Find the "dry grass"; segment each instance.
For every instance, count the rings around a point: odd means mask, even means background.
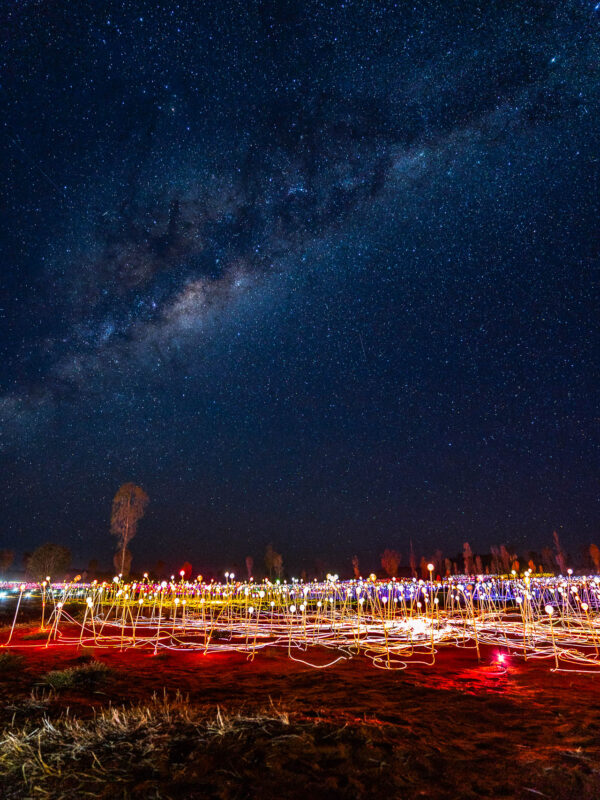
[[[27,797],[58,798],[95,796],[99,798],[136,797],[152,798],[199,797],[238,798],[254,796],[253,786],[265,796],[295,797],[305,793],[312,779],[300,777],[316,771],[330,790],[330,796],[362,797],[368,795],[348,778],[342,793],[344,778],[331,776],[336,772],[341,776],[350,755],[364,749],[367,741],[359,730],[305,721],[291,720],[287,713],[272,707],[259,714],[225,714],[218,710],[209,714],[188,704],[180,695],[173,700],[154,698],[150,703],[129,708],[106,708],[88,720],[73,719],[67,713],[52,721],[46,717],[39,725],[8,726],[0,741],[0,790],[7,799]],[[380,760],[362,758],[371,778],[380,771]]]

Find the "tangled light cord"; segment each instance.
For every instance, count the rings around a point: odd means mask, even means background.
[[[77,579],[69,583],[3,584],[0,595],[17,597],[11,631],[1,646],[18,648],[60,646],[122,649],[173,650],[206,654],[233,651],[252,659],[265,648],[285,649],[289,658],[320,669],[360,654],[382,669],[402,669],[414,663],[432,665],[441,647],[472,648],[480,659],[482,646],[493,646],[503,653],[529,660],[549,659],[554,670],[600,673],[600,576],[537,577],[528,573],[521,577],[481,576],[475,579],[464,576],[440,580],[365,580],[339,581],[335,576],[323,582],[241,582],[228,579],[223,583],[182,580],[157,583],[145,576],[142,581],[127,583],[117,577],[111,582],[84,584]],[[20,639],[15,634],[23,597],[40,606],[39,640],[34,643]],[[322,653],[330,653],[323,664]]]

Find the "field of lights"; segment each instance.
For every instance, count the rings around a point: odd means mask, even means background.
[[[401,670],[409,663],[432,665],[440,648],[469,648],[479,660],[481,646],[495,647],[497,668],[503,670],[507,656],[528,660],[547,660],[550,669],[595,673],[600,671],[600,576],[538,577],[526,574],[522,577],[453,578],[441,580],[339,581],[335,575],[320,583],[240,582],[229,576],[222,583],[178,580],[153,583],[147,576],[139,582],[123,582],[118,576],[111,582],[84,584],[76,580],[69,583],[3,584],[0,592],[3,602],[15,602],[15,613],[2,646],[18,649],[70,646],[104,648],[184,651],[205,654],[234,651],[253,659],[267,648],[280,648],[293,660],[320,668],[360,655],[371,660],[376,668]],[[30,622],[32,605],[39,614],[39,636],[34,643],[19,638],[20,615],[27,606]],[[326,660],[310,657],[319,651],[328,653]]]

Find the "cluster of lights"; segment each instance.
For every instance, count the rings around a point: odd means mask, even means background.
[[[475,581],[465,576],[434,581],[434,564],[427,564],[430,580],[377,580],[373,574],[366,580],[341,581],[332,573],[323,582],[236,581],[234,573],[226,573],[224,582],[204,582],[201,576],[190,582],[181,571],[179,580],[152,582],[146,573],[141,581],[125,582],[120,574],[110,582],[82,584],[79,577],[66,584],[53,584],[49,577],[40,584],[4,584],[3,594],[18,596],[11,633],[4,645],[21,647],[57,644],[128,648],[173,649],[207,653],[226,650],[246,653],[251,658],[266,647],[285,647],[290,658],[307,663],[302,656],[311,648],[333,652],[335,661],[361,653],[382,668],[403,668],[416,655],[430,654],[432,664],[440,646],[472,647],[480,657],[482,645],[503,648],[497,663],[503,664],[508,653],[526,659],[553,659],[555,669],[599,670],[600,666],[600,578],[596,576],[539,577],[527,572],[521,577],[480,576]],[[45,644],[29,645],[12,637],[23,597],[41,601],[41,627],[48,635]]]

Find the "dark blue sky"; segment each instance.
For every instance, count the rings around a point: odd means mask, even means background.
[[[342,573],[354,552],[373,565],[385,546],[453,554],[468,540],[477,553],[495,543],[540,549],[556,528],[574,553],[599,536],[598,366],[600,7],[593,2],[485,3],[256,2],[102,3],[47,1],[12,3],[3,13],[2,109],[2,242],[0,446],[3,545],[25,550],[51,539],[68,545],[81,562],[95,556],[108,563],[114,544],[107,531],[111,500],[121,482],[137,481],[151,501],[132,548],[135,565],[188,560],[201,570],[254,557],[258,564],[269,540],[295,569],[321,558]]]

